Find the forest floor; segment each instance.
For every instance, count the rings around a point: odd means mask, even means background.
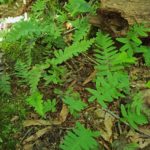
[[[57,104],[57,111],[54,113],[48,113],[45,119],[41,119],[38,114],[34,112],[32,108],[29,108],[26,104],[25,100],[28,93],[28,88],[25,86],[18,86],[17,81],[18,83],[18,78],[14,78],[11,82],[12,90],[12,96],[2,98],[0,101],[0,127],[3,131],[0,131],[0,149],[5,150],[14,150],[12,149],[21,150],[59,150],[60,141],[62,140],[67,130],[71,130],[74,126],[75,122],[79,121],[84,124],[86,128],[89,128],[95,131],[100,131],[101,135],[97,140],[100,145],[103,146],[99,149],[110,150],[126,150],[121,148],[129,143],[138,143],[140,147],[136,149],[146,150],[150,150],[150,126],[149,124],[141,126],[136,130],[132,129],[128,124],[124,122],[120,122],[120,110],[118,109],[121,103],[125,103],[128,99],[128,97],[123,98],[119,101],[115,101],[106,109],[102,108],[100,105],[95,102],[91,104],[85,109],[80,113],[80,117],[74,118],[69,112],[67,106],[60,101]],[[66,81],[61,87],[62,92],[70,87],[73,87],[73,90],[79,93],[83,102],[88,103],[89,94],[86,88],[90,88],[94,87],[94,83],[92,81],[96,74],[95,65],[95,61],[93,58],[93,51],[89,51],[89,53],[83,54],[68,61],[63,64],[70,70],[68,74],[66,74]],[[133,91],[139,90],[143,93],[144,97],[144,104],[148,107],[150,107],[150,89],[146,88],[145,85],[150,79],[150,68],[145,65],[141,56],[137,54],[138,63],[128,68],[128,72],[131,80],[131,87]],[[55,97],[54,89],[56,89],[58,85],[54,85],[47,87],[43,86],[42,81],[38,86],[38,87],[45,97]],[[9,12],[6,16],[6,13],[0,10],[0,17],[2,18],[8,16]],[[143,39],[147,46],[149,43],[149,38]],[[5,7],[0,6],[0,9]],[[12,14],[15,14],[14,10]],[[17,14],[20,14],[20,10]]]

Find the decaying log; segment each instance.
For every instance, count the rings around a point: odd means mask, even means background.
[[[97,16],[90,16],[89,19],[90,23],[98,27],[109,33],[113,36],[121,36],[125,35],[127,31],[129,26],[134,24],[135,23],[147,23],[146,25],[150,27],[150,0],[101,0],[101,3],[100,7],[97,11]]]
[[[109,11],[119,12],[123,18],[127,20],[129,25],[131,25],[135,23],[135,22],[140,23],[147,22],[149,25],[150,27],[150,0],[101,0],[101,8]]]

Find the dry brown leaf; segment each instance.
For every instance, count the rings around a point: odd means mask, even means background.
[[[33,150],[33,144],[26,144],[23,146],[23,150]]]
[[[66,119],[68,115],[69,111],[68,112],[68,107],[64,104],[63,103],[62,109],[60,113],[59,118],[60,122],[63,123]]]
[[[49,127],[44,128],[38,131],[34,134],[29,137],[23,141],[23,144],[25,144],[32,141],[35,141],[46,133],[51,130],[51,129],[50,125]]]
[[[142,138],[140,134],[131,130],[130,130],[127,136],[128,136],[128,138],[132,141],[130,142],[138,143],[139,144],[139,148],[143,148],[142,149],[150,144],[150,139],[146,138],[148,139],[145,138]]]
[[[36,125],[39,126],[47,126],[52,125],[52,122],[44,120],[25,120],[23,123],[23,127],[36,126]]]
[[[11,122],[14,122],[18,120],[19,118],[19,116],[14,116],[11,120]]]
[[[113,118],[110,114],[106,113],[105,115],[104,122],[104,126],[105,126],[104,130],[101,130],[101,135],[104,139],[105,140],[111,143],[112,143],[112,130],[115,118],[114,120],[114,116]]]
[[[96,70],[95,70],[89,75],[91,76],[88,76],[85,80],[82,85],[84,86],[85,85],[91,81],[92,81],[96,74]]]

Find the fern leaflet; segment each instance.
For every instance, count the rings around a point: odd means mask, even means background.
[[[94,102],[92,101],[97,100],[100,105],[105,108],[107,107],[107,104],[105,103],[111,102],[115,99],[118,99],[120,97],[124,97],[124,94],[121,92],[124,91],[126,93],[130,92],[129,91],[129,81],[128,76],[120,72],[121,73],[117,72],[113,74],[110,73],[106,75],[108,76],[106,77],[100,76],[96,78],[96,89],[87,88],[87,90],[93,95],[89,98],[89,102]]]
[[[115,45],[114,47],[114,43],[109,35],[104,35],[103,33],[99,32],[97,34],[96,41],[96,45],[98,49],[95,49],[95,53],[96,61],[98,62],[98,66],[97,64],[96,69],[97,69],[99,74],[103,75],[107,75],[108,72],[113,72],[118,71],[122,69],[123,69],[123,65],[117,64],[116,63],[115,59],[116,59],[118,55],[117,56],[117,51]]]
[[[29,105],[33,107],[34,107],[35,110],[40,116],[45,117],[46,112],[50,111],[54,112],[56,109],[55,107],[56,103],[55,98],[53,101],[49,100],[45,101],[43,99],[43,95],[42,95],[38,92],[36,92],[31,95],[31,96],[26,99]]]
[[[64,150],[86,150],[95,149],[98,145],[98,144],[94,138],[99,136],[100,135],[99,132],[93,132],[88,129],[84,128],[84,126],[77,122],[76,125],[76,129],[75,127],[71,133],[71,131],[64,137],[64,141],[63,142],[60,146],[61,149]]]
[[[65,49],[64,51],[60,50],[59,51],[55,51],[54,54],[56,58],[54,58],[51,60],[51,64],[56,66],[57,65],[61,64],[69,59],[70,59],[74,56],[77,56],[81,53],[87,51],[89,47],[93,44],[94,40],[95,39],[90,39],[92,40],[85,40],[78,42],[73,43],[72,45],[66,48]]]
[[[124,121],[128,121],[131,126],[136,129],[139,127],[136,125],[142,125],[148,123],[148,121],[145,115],[141,113],[142,107],[143,105],[142,98],[140,93],[136,94],[133,98],[133,102],[130,104],[125,105],[127,106],[121,105],[121,112],[123,117],[122,120]]]
[[[2,96],[6,95],[10,95],[11,94],[11,90],[10,79],[9,75],[5,74],[1,74],[0,77],[0,93]]]

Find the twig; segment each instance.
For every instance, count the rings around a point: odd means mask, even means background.
[[[23,138],[22,138],[20,143],[22,143],[26,137],[27,137],[30,131],[32,131],[33,127],[31,128],[24,134]]]
[[[68,34],[75,30],[76,30],[76,28],[72,28],[72,29],[66,31],[62,34],[64,35]]]
[[[95,60],[88,56],[87,54],[83,53],[83,55],[89,59],[89,60],[95,64],[98,64]]]

